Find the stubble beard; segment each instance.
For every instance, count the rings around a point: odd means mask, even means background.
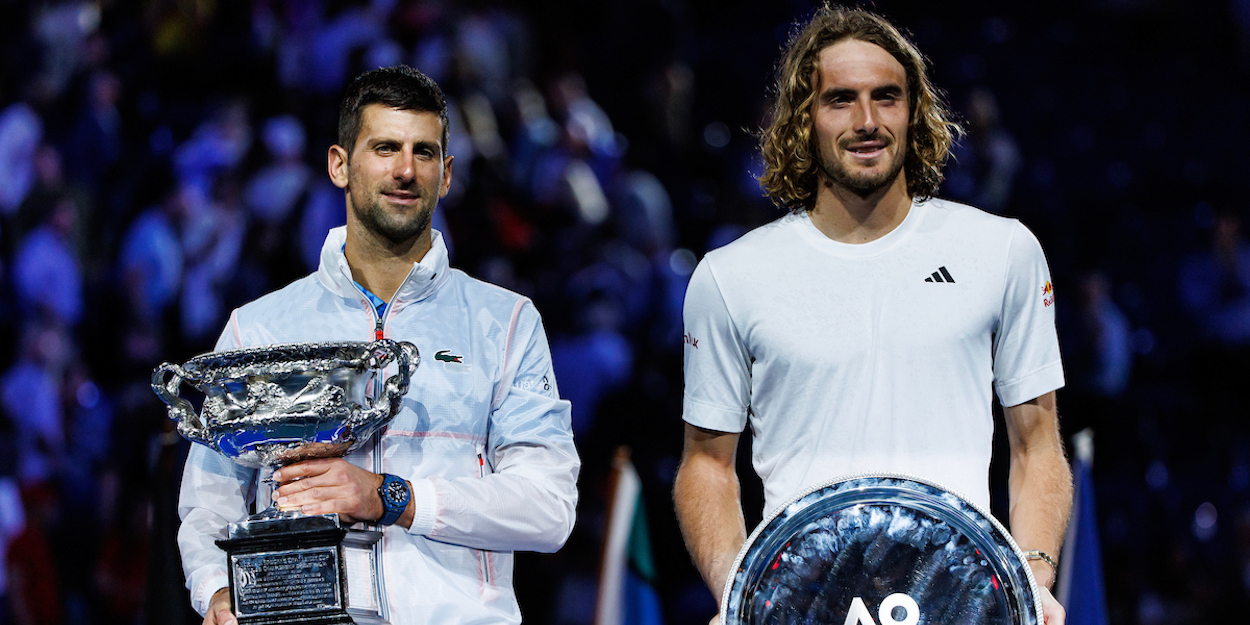
[[[880,173],[858,175],[851,173],[842,161],[837,158],[832,158],[822,153],[819,159],[819,167],[824,176],[834,184],[851,192],[861,197],[866,197],[893,183],[903,169],[905,162],[905,153],[900,152],[895,156],[895,160],[888,169]],[[838,150],[842,149],[839,145]]]
[[[430,227],[433,213],[437,199],[424,194],[414,213],[389,211],[383,205],[382,193],[380,192],[361,205],[356,207],[355,212],[358,220],[367,231],[394,244],[399,244],[409,241],[418,236]]]

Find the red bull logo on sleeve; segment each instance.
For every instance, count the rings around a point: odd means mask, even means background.
[[[1043,303],[1046,308],[1054,304],[1054,290],[1051,282],[1048,279],[1042,288],[1043,298]]]

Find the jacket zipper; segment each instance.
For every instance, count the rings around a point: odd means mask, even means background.
[[[488,586],[492,584],[490,570],[489,556],[487,550],[479,550],[479,556],[481,563],[485,584]],[[479,479],[485,478],[486,472],[484,457],[484,453],[480,450],[477,454],[477,458],[479,466]]]

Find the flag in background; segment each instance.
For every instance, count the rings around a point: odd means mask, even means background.
[[[658,596],[652,585],[655,579],[655,566],[651,551],[639,476],[630,459],[628,447],[619,447],[614,456],[602,553],[596,608],[595,625],[663,625],[662,612]]]
[[[1061,555],[1056,598],[1066,609],[1068,625],[1105,625],[1109,622],[1107,614],[1100,545],[1095,507],[1095,495],[1092,475],[1093,435],[1088,428],[1073,436],[1075,455],[1073,470],[1075,487],[1073,511]]]

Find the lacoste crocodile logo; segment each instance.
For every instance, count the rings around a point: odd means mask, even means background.
[[[441,350],[435,354],[434,358],[438,361],[463,364],[463,356],[450,354],[451,350]]]

